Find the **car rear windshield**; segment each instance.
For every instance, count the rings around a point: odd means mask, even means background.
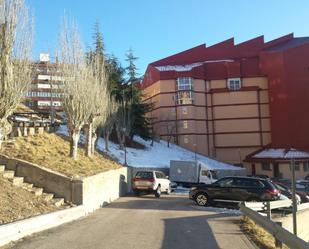
[[[137,172],[135,177],[137,178],[146,179],[152,179],[153,177],[153,172],[145,172],[139,171],[141,172]]]
[[[273,183],[267,180],[262,181],[266,184],[264,185],[270,189],[277,189]]]

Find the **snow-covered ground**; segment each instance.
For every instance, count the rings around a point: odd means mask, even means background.
[[[164,168],[168,168],[171,160],[179,160],[194,161],[195,159],[195,153],[185,149],[173,144],[170,144],[170,147],[167,147],[167,142],[162,140],[159,142],[154,142],[152,147],[151,145],[151,141],[146,141],[139,137],[135,137],[134,140],[139,143],[145,146],[145,149],[127,148],[127,165],[134,167],[147,167]],[[103,138],[99,138],[97,148],[99,150],[106,153],[113,158],[117,159],[120,163],[124,163],[125,153],[124,151],[119,149],[119,145],[109,141],[109,151],[105,151],[105,143]],[[200,161],[206,164],[211,167],[219,169],[225,169],[232,166],[228,165],[225,163],[197,154],[196,156],[196,160]],[[58,134],[67,135],[68,133],[66,126],[60,126],[57,132]],[[81,141],[83,141],[83,137],[81,135]]]

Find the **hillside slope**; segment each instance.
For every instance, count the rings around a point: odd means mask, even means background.
[[[11,146],[5,146],[1,152],[3,154],[12,157],[25,160],[56,171],[64,174],[68,176],[89,176],[101,172],[122,167],[120,164],[96,152],[91,158],[84,156],[85,152],[80,147],[78,153],[79,160],[75,160],[69,157],[69,141],[60,136],[53,134],[43,133],[45,134],[32,136],[17,138]]]
[[[134,140],[139,143],[145,146],[145,149],[126,148],[127,154],[127,165],[134,167],[147,167],[168,168],[171,160],[177,160],[196,161],[195,160],[201,161],[210,166],[218,169],[221,168],[231,167],[231,165],[199,154],[195,154],[194,152],[190,151],[173,144],[167,147],[167,142],[163,140],[156,142],[151,147],[151,141],[145,141],[139,137],[135,137]],[[98,139],[98,145],[97,149],[105,153],[114,158],[123,164],[125,155],[124,151],[119,149],[119,145],[114,143],[110,141],[108,146],[110,147],[109,151],[105,151],[105,143],[103,138]],[[58,133],[64,135],[68,135],[67,126],[61,126],[57,132]],[[83,137],[80,139],[83,140]]]

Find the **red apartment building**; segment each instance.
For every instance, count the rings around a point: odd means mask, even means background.
[[[173,138],[173,142],[198,153],[231,163],[244,165],[248,170],[248,174],[266,174],[273,177],[290,177],[290,169],[289,164],[292,157],[297,159],[296,177],[300,178],[309,173],[309,37],[294,37],[292,33],[266,43],[262,36],[235,45],[233,38],[208,47],[204,44],[149,64],[141,85],[145,94],[145,100],[154,103],[155,109],[149,114],[153,120],[154,133],[164,139]]]

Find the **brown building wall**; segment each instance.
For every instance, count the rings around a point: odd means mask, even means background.
[[[292,171],[291,173],[290,163],[286,162],[281,162],[283,163],[279,163],[279,174],[280,174],[282,178],[289,179],[291,179]],[[274,177],[274,167],[272,163],[270,166],[270,170],[263,170],[262,168],[262,164],[260,163],[255,163],[256,173],[256,174],[267,175],[270,177]],[[303,162],[300,162],[299,165],[299,170],[297,170],[295,171],[295,175],[296,179],[303,179],[304,177],[305,176],[309,174],[309,171],[304,171],[303,164]],[[246,164],[247,168],[249,173],[251,173],[251,164]]]
[[[206,81],[199,79],[193,79],[194,103],[191,105],[176,105],[176,79],[166,80],[160,80],[144,89],[145,96],[145,101],[149,101],[155,104],[155,110],[149,114],[154,120],[154,129],[156,134],[164,139],[172,135],[174,136],[173,141],[186,148],[208,156],[215,156],[220,160],[232,163],[238,164],[242,162],[248,154],[271,142],[270,137],[270,128],[268,98],[268,85],[266,77],[242,78],[242,87],[240,91],[229,91],[227,88],[227,79]],[[172,133],[168,131],[168,126],[174,126]]]

